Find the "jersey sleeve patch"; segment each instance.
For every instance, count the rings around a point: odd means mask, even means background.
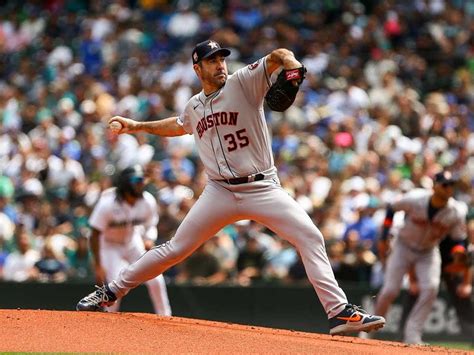
[[[183,126],[184,126],[183,118],[180,116],[182,115],[178,116],[176,121],[178,125]]]
[[[177,117],[176,122],[179,125],[183,127],[185,131],[189,134],[193,134],[192,133],[191,123],[189,117],[186,117],[186,113],[184,112]]]
[[[253,70],[258,67],[259,63],[260,65],[260,60],[257,60],[257,61],[253,63],[248,65],[248,69],[251,70]]]

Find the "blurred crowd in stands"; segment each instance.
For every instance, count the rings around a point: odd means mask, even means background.
[[[265,112],[272,135],[275,160],[283,187],[296,198],[323,233],[332,266],[339,281],[366,282],[377,288],[381,281],[381,268],[375,247],[387,204],[413,188],[430,188],[432,175],[446,167],[460,177],[455,196],[469,206],[467,251],[474,251],[474,0],[329,1],[251,0],[204,1],[134,0],[127,1],[27,0],[2,2],[0,9],[0,280],[56,282],[93,279],[88,240],[88,216],[101,191],[112,185],[114,173],[137,162],[145,167],[148,189],[158,200],[160,209],[159,244],[169,239],[200,194],[207,180],[190,135],[167,139],[144,134],[116,136],[106,129],[107,119],[116,114],[151,121],[180,114],[187,100],[200,89],[189,56],[195,43],[210,37],[233,50],[227,61],[230,73],[280,47],[290,48],[309,70],[294,105],[284,113]],[[244,221],[226,227],[184,262],[165,273],[169,281],[208,284],[225,282],[249,285],[262,279],[283,282],[308,282],[296,249],[256,222]]]

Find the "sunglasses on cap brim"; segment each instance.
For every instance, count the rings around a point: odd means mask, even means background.
[[[134,176],[129,179],[129,181],[130,183],[135,184],[143,183],[144,181],[144,177]]]
[[[447,187],[453,187],[456,183],[453,181],[449,181],[451,182],[444,182],[440,183],[442,186],[446,188]]]

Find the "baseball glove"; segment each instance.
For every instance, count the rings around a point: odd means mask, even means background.
[[[303,65],[302,67],[288,70],[282,70],[274,84],[270,88],[265,97],[265,100],[270,109],[274,111],[282,112],[289,108],[293,103],[296,97],[299,88],[305,77],[306,69]]]

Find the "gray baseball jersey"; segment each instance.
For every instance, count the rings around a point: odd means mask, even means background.
[[[453,198],[449,199],[447,206],[437,212],[430,222],[428,212],[428,206],[432,191],[418,189],[406,194],[399,200],[392,204],[393,211],[405,211],[405,216],[404,223],[398,230],[397,236],[402,242],[414,250],[423,251],[430,249],[437,246],[443,238],[449,235],[456,240],[463,240],[466,236],[466,226],[465,221],[467,210],[467,206],[461,202],[457,201]]]
[[[406,194],[398,201],[392,204],[394,211],[405,211],[404,223],[395,231],[395,239],[391,253],[388,258],[384,278],[384,284],[377,298],[376,313],[384,316],[392,302],[399,293],[404,275],[413,267],[419,287],[419,295],[415,304],[408,317],[404,331],[404,339],[406,343],[418,344],[422,343],[422,333],[424,324],[430,312],[438,292],[441,270],[441,260],[438,246],[441,240],[449,234],[454,239],[462,239],[466,237],[465,220],[468,206],[451,198],[445,207],[437,211],[430,221],[428,214],[428,205],[433,192],[426,190],[417,189]]]
[[[265,119],[263,105],[263,98],[271,84],[266,74],[266,59],[262,58],[256,62],[241,69],[230,75],[222,88],[208,96],[202,91],[191,98],[187,104],[183,113],[179,116],[178,121],[188,133],[194,134],[200,157],[204,165],[209,178],[215,180],[247,176],[272,169],[274,164],[271,146],[271,141]]]

